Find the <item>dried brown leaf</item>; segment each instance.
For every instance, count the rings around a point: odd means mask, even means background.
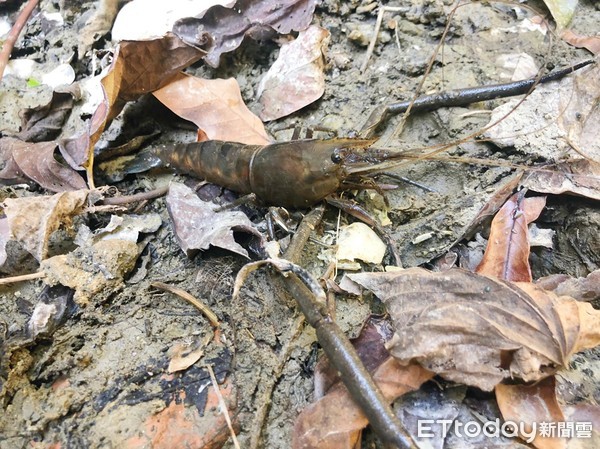
[[[20,132],[16,135],[20,140],[30,142],[38,142],[51,140],[55,138],[60,134],[63,125],[70,114],[74,103],[73,95],[70,93],[58,92],[54,91],[50,103],[38,107],[24,110],[21,114],[22,123]]]
[[[330,32],[318,26],[314,25],[300,32],[296,40],[282,45],[278,58],[260,82],[257,93],[262,109],[259,115],[263,121],[274,120],[288,115],[310,104],[318,99],[323,95],[325,87],[324,58],[330,36]]]
[[[69,223],[72,216],[80,212],[88,196],[88,190],[79,190],[69,192],[62,192],[49,197],[43,196],[8,199],[4,200],[4,210],[8,220],[11,238],[21,243],[25,249],[40,262],[47,257],[48,241],[52,233],[62,225]]]
[[[197,362],[204,354],[205,350],[205,346],[195,346],[190,348],[189,344],[185,344],[181,342],[177,342],[169,350],[167,354],[170,358],[167,370],[168,373],[172,373],[185,370]]]
[[[585,277],[575,278],[565,274],[560,274],[552,275],[541,278],[536,281],[536,285],[548,291],[552,291],[559,296],[568,296],[580,301],[594,301],[600,299],[600,270],[596,270]]]
[[[543,422],[550,423],[564,422],[565,420],[557,399],[555,389],[555,377],[550,377],[530,386],[520,385],[497,385],[495,392],[499,408],[505,421],[523,423],[525,427],[525,433],[521,438],[527,438],[527,436],[534,435],[533,442],[534,446],[541,449],[564,449],[566,445],[566,440],[555,437],[545,437],[533,428]]]
[[[166,86],[154,92],[155,97],[176,114],[194,123],[205,132],[209,139],[232,141],[250,144],[266,144],[271,142],[260,119],[249,110],[243,101],[237,81],[233,78],[208,80],[180,74],[175,80]]]
[[[561,34],[561,38],[568,43],[573,46],[579,48],[585,48],[597,56],[600,52],[600,36],[583,36],[576,33],[571,30],[566,29]]]
[[[557,194],[561,194],[566,193],[586,197],[591,199],[600,200],[600,163],[584,159],[576,159],[549,167],[548,170],[536,171],[529,174],[523,182],[523,186],[531,190],[542,193]]]
[[[518,193],[511,197],[499,211],[492,222],[488,244],[482,261],[475,271],[481,274],[511,281],[532,282],[532,277],[528,259],[530,251],[527,226],[538,217],[545,206],[545,197],[522,198],[522,194]]]
[[[51,191],[57,192],[77,190],[86,188],[86,184],[81,175],[71,168],[59,163],[55,158],[55,150],[57,146],[56,141],[32,143],[24,142],[17,139],[7,137],[0,139],[0,147],[4,148],[7,154],[11,155],[16,175],[21,173],[38,184],[42,187]]]
[[[369,423],[361,410],[352,399],[344,386],[340,384],[331,389],[327,395],[302,411],[295,424],[292,447],[298,449],[320,448],[321,449],[334,448],[338,449],[355,447],[359,439],[361,430]],[[385,397],[390,402],[406,393],[417,389],[432,377],[432,373],[416,364],[403,365],[394,358],[390,358],[379,366],[373,374],[374,379]]]
[[[557,296],[529,283],[510,283],[457,269],[439,273],[433,273],[417,268],[389,273],[368,273],[349,275],[351,279],[373,292],[385,303],[394,323],[396,335],[389,349],[393,356],[406,363],[415,360],[445,378],[489,391],[504,378],[514,377],[529,381],[544,378],[558,366],[565,366],[571,354],[582,349],[592,347],[600,343],[600,330],[597,325],[600,314],[587,303],[580,303],[570,298]]]
[[[202,201],[191,189],[180,183],[171,183],[167,197],[167,206],[173,225],[175,234],[183,251],[190,257],[198,250],[205,250],[212,246],[220,247],[244,256],[248,257],[247,251],[235,241],[233,231],[242,232],[254,236],[262,241],[263,238],[259,231],[255,229],[246,215],[238,211],[223,211],[218,213],[214,211],[219,206]]]
[[[246,35],[258,40],[277,34],[287,34],[293,31],[300,31],[307,28],[310,24],[316,4],[316,0],[238,0],[230,9],[219,5],[213,6],[203,14],[201,18],[186,18],[177,21],[173,27],[173,32],[188,44],[205,48],[204,44],[208,38],[214,42],[204,60],[213,67],[217,67],[222,53],[235,50],[241,43]]]
[[[61,151],[65,159],[73,168],[78,169],[85,166],[93,154],[93,147],[98,140],[108,122],[118,115],[126,102],[137,99],[142,95],[153,91],[167,84],[179,71],[200,59],[206,52],[187,45],[174,35],[169,34],[163,38],[146,41],[125,41],[120,43],[116,50],[113,62],[107,74],[102,80],[102,84],[104,91],[104,100],[98,107],[91,119],[88,133],[61,141]]]

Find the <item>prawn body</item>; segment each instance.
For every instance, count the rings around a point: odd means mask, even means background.
[[[349,152],[353,154],[358,149],[367,150],[374,140],[355,139],[311,140],[313,139],[274,143],[266,145],[247,145],[239,143],[214,140],[173,145],[161,145],[150,150],[150,155],[146,154],[144,158],[152,160],[151,166],[168,166],[178,172],[201,178],[242,194],[253,193],[266,204],[295,208],[304,208],[314,205],[342,188],[342,185],[351,175],[344,156]]]

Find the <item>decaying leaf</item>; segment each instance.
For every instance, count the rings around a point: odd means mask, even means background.
[[[345,387],[340,384],[331,389],[326,396],[303,410],[295,423],[292,447],[298,449],[318,448],[322,449],[331,448],[353,448],[360,437],[360,432],[369,422],[361,410],[351,398]],[[390,402],[407,392],[415,390],[432,377],[432,373],[416,364],[403,365],[393,358],[389,359],[379,366],[373,374],[374,379],[384,395]]]
[[[218,5],[211,7],[199,18],[186,18],[177,21],[173,27],[173,32],[189,45],[205,47],[203,45],[208,39],[214,42],[204,60],[213,67],[217,67],[222,53],[235,50],[241,43],[246,35],[257,40],[280,34],[287,34],[293,31],[300,31],[307,28],[310,24],[316,4],[316,0],[285,0],[281,1],[267,0],[237,0],[233,6],[229,8]]]
[[[600,36],[582,36],[572,31],[567,29],[561,33],[561,38],[565,41],[577,48],[585,48],[597,56],[600,52]]]
[[[117,116],[127,101],[134,100],[165,85],[181,70],[201,58],[206,53],[201,50],[188,46],[175,36],[170,34],[162,38],[148,41],[121,42],[116,49],[113,62],[108,72],[102,80],[104,99],[97,108],[93,115],[86,133],[62,141],[60,148],[64,158],[73,168],[78,169],[85,167],[88,161],[93,155],[93,147],[98,140],[108,122]]]
[[[170,358],[167,370],[168,373],[172,373],[185,370],[194,364],[204,355],[205,347],[207,345],[195,345],[190,347],[190,345],[179,342],[176,343],[169,349],[167,354]]]
[[[153,93],[155,97],[176,114],[196,124],[206,135],[208,139],[232,141],[250,144],[266,144],[271,142],[261,121],[247,107],[242,99],[238,83],[234,78],[208,80],[180,74],[174,81]]]
[[[137,243],[139,238],[139,233],[152,233],[158,230],[162,223],[160,215],[155,213],[150,213],[142,215],[112,215],[109,223],[103,228],[93,232],[86,225],[81,225],[76,236],[75,243],[79,246],[90,246],[99,241],[104,240],[125,240]]]
[[[86,183],[79,173],[71,168],[60,163],[55,158],[55,151],[57,147],[57,141],[32,143],[24,142],[17,139],[7,137],[0,139],[0,146],[6,149],[5,155],[10,154],[13,163],[17,174],[21,173],[45,189],[55,192],[72,191],[86,188]]]
[[[82,15],[75,25],[79,31],[78,52],[79,57],[81,60],[91,48],[93,44],[110,31],[113,22],[117,14],[119,4],[119,0],[102,0],[92,3],[91,7],[86,14]]]
[[[586,277],[574,278],[565,274],[557,274],[538,279],[535,283],[547,291],[552,291],[559,296],[569,296],[580,301],[593,301],[600,298],[600,270],[595,270]]]
[[[584,159],[576,159],[549,167],[545,170],[533,171],[524,179],[522,184],[529,189],[540,193],[559,194],[566,193],[586,197],[591,199],[600,200],[600,163]]]
[[[71,112],[74,103],[73,94],[68,92],[61,92],[53,91],[51,102],[34,108],[29,108],[22,111],[21,116],[22,122],[21,127],[21,131],[16,135],[20,140],[30,142],[38,142],[51,140],[57,137],[60,133],[64,124]]]
[[[0,218],[0,268],[6,262],[7,256],[6,249],[6,245],[10,237],[10,231],[7,218]]]
[[[545,197],[539,197],[523,198],[521,194],[517,193],[510,198],[498,212],[492,222],[488,243],[483,259],[475,271],[486,276],[494,276],[500,279],[513,281],[532,282],[532,277],[529,262],[530,246],[527,225],[537,218],[545,206],[546,201]]]
[[[559,297],[530,283],[510,283],[457,269],[435,274],[419,268],[406,270],[388,273],[368,273],[348,275],[351,279],[374,293],[385,303],[394,323],[396,335],[390,345],[390,353],[405,363],[415,360],[445,378],[489,391],[504,378],[520,378],[526,381],[540,380],[550,374],[557,367],[567,365],[570,354],[600,344],[600,330],[597,325],[600,314],[587,303],[581,303],[567,297]]]
[[[330,32],[318,26],[314,25],[301,32],[295,40],[282,46],[278,57],[261,81],[258,87],[257,96],[262,107],[260,116],[263,121],[274,120],[288,115],[312,103],[322,96],[325,88],[324,61],[325,52],[329,41]]]
[[[600,98],[600,67],[593,65],[578,73],[567,76],[560,80],[539,86],[513,111],[514,107],[522,101],[517,99],[511,100],[493,110],[491,120],[484,135],[500,147],[513,147],[527,154],[539,156],[549,161],[555,161],[566,153],[575,158],[585,157],[596,161],[600,160],[600,129],[597,125],[600,112],[596,106]]]
[[[179,183],[172,183],[166,199],[168,211],[172,221],[175,234],[183,251],[190,257],[198,250],[206,250],[212,245],[248,257],[248,253],[234,238],[234,231],[248,234],[262,240],[263,238],[259,231],[255,229],[246,215],[239,211],[230,211],[214,212],[219,206],[203,201],[188,187]]]
[[[566,27],[571,21],[578,3],[578,0],[544,0],[544,2],[547,6],[556,22],[559,27],[562,28]]]
[[[495,390],[496,398],[504,420],[521,423],[525,426],[525,434],[520,435],[528,442],[532,442],[534,446],[540,449],[566,449],[566,440],[558,437],[556,431],[547,436],[533,427],[543,422],[548,423],[564,422],[565,418],[556,397],[554,377],[550,377],[530,386],[522,385],[498,385]]]
[[[52,196],[43,196],[8,199],[4,200],[4,210],[8,220],[11,238],[21,243],[24,248],[40,262],[47,257],[48,243],[51,234],[61,226],[69,223],[72,216],[80,212],[85,203],[89,192],[85,190],[74,191],[59,193]]]

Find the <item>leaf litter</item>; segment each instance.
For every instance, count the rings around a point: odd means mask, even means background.
[[[127,56],[124,51],[128,43],[123,43],[119,55],[121,62],[114,64],[103,82],[106,96],[91,121],[89,131],[75,138],[62,141],[61,152],[66,161],[74,169],[80,169],[87,164],[91,164],[92,154],[91,149],[110,120],[121,110],[124,103],[137,98],[143,93],[158,89],[163,83],[168,85],[170,77],[199,55],[188,52],[189,48],[181,47],[182,58],[179,65],[170,61],[165,65],[178,68],[172,71],[165,70],[166,76],[161,73],[164,51],[158,51],[159,57],[153,58],[151,66],[144,66],[137,63],[148,61],[144,48],[162,48],[179,45],[167,37],[152,43],[131,43],[131,56]],[[126,274],[131,271],[141,249],[141,245],[136,244],[140,232],[156,232],[153,227],[141,227],[147,231],[135,231],[124,239],[119,238],[105,239],[100,235],[120,235],[118,219],[113,219],[108,227],[98,233],[86,227],[80,228],[81,246],[75,252],[49,259],[45,264],[45,268],[48,272],[48,282],[58,282],[68,286],[70,281],[63,277],[66,272],[72,273],[71,279],[78,278],[78,282],[72,286],[79,292],[78,299],[82,305],[92,299],[96,301],[106,298],[122,287]],[[539,375],[543,368],[550,367],[549,372],[563,362],[571,352],[586,346],[595,344],[594,328],[584,319],[577,321],[580,312],[573,313],[580,309],[567,300],[563,306],[570,311],[572,320],[566,323],[562,322],[560,317],[549,314],[541,314],[537,323],[542,330],[538,330],[544,337],[553,339],[554,346],[533,340],[534,349],[517,339],[522,346],[514,347],[507,344],[516,353],[514,363],[515,372],[526,377]],[[211,46],[209,40],[198,40],[196,36],[185,35],[197,44],[208,43],[209,53],[209,62],[216,66],[227,43],[232,41],[236,48],[246,35],[261,40],[272,34],[273,28],[279,31],[286,29],[287,24],[278,22],[277,17],[266,27],[253,15],[255,6],[262,14],[266,14],[259,2],[239,1],[234,8],[215,7],[204,16],[197,19],[180,21],[178,26],[185,24],[201,24],[205,30],[216,24],[215,18],[222,14],[226,17],[233,16],[236,6],[245,11],[242,16],[252,18],[246,22],[236,17],[230,22],[226,22],[225,32],[221,35],[222,29],[212,33],[218,37]],[[524,293],[515,287],[509,290],[521,300],[529,296],[536,299],[531,304],[543,304],[542,312],[549,312],[554,305],[562,300],[551,299],[537,289]],[[377,375],[384,385],[387,382],[394,383],[395,376],[399,376],[403,369],[398,362],[390,359],[390,370]],[[358,411],[354,421],[355,425],[345,436],[341,431],[339,437],[347,439],[351,432],[355,434],[367,423]],[[218,224],[218,233],[223,233],[231,245],[231,231],[236,225],[228,222],[229,218]],[[313,427],[302,434],[308,436],[321,431],[327,433],[327,427],[322,425],[324,415],[319,415]],[[206,242],[199,244],[188,236],[182,233],[179,237],[184,248],[202,247]],[[288,7],[293,11],[307,7],[312,16],[313,2],[298,2]],[[355,413],[352,404],[343,398],[341,405],[333,409]],[[400,388],[393,386],[391,398],[404,393],[406,389],[404,383],[400,382]],[[45,231],[34,239],[34,246],[44,245],[47,240]],[[168,429],[169,418],[164,414],[160,425],[151,428]],[[235,29],[235,37],[229,41],[226,33]],[[293,27],[303,23],[305,15],[291,17],[300,19]],[[19,172],[18,167],[14,172],[16,181]],[[417,370],[422,370],[416,365],[411,365]],[[581,311],[582,316],[586,319],[586,314]],[[208,245],[218,246],[209,241]],[[136,53],[141,56],[136,61]],[[174,214],[174,222],[179,214]],[[549,332],[543,335],[542,329]],[[208,205],[213,212],[214,206]],[[145,83],[147,76],[150,83]],[[588,328],[593,330],[586,333]],[[353,435],[352,440],[357,441]]]

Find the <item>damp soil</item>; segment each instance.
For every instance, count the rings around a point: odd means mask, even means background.
[[[212,364],[219,379],[227,378],[237,402],[234,413],[242,446],[289,448],[295,418],[313,399],[313,372],[319,349],[313,329],[302,326],[298,309],[268,269],[251,274],[237,299],[231,296],[235,276],[248,259],[213,249],[189,258],[178,248],[163,198],[146,203],[138,213],[158,212],[164,223],[150,241],[133,274],[117,292],[96,297],[84,308],[66,301],[65,317],[49,335],[30,342],[24,335],[35,304],[49,291],[40,280],[0,287],[1,388],[0,449],[33,447],[96,448],[150,447],[147,417],[177,400],[204,413],[206,398],[200,393],[211,383],[203,367]],[[442,35],[451,2],[420,0],[387,2],[400,10],[386,14],[376,47],[364,72],[360,72],[377,14],[364,7],[368,2],[325,0],[317,9],[313,22],[331,31],[325,94],[320,100],[287,118],[266,125],[275,140],[290,139],[293,126],[331,130],[341,136],[353,136],[376,105],[412,98]],[[383,199],[378,193],[360,192],[355,199],[383,219],[387,219],[405,267],[434,265],[438,257],[468,249],[471,260],[482,252],[486,226],[469,230],[472,220],[498,189],[512,180],[513,170],[496,166],[430,161],[405,163],[395,173],[421,185],[405,183],[386,194],[390,206],[382,216]],[[517,22],[514,4],[475,2],[457,11],[439,55],[421,90],[425,92],[506,81],[495,63],[500,54],[526,52],[541,66],[549,62],[562,67],[589,57],[586,53],[533,32],[514,32]],[[534,277],[555,273],[583,276],[600,267],[599,210],[597,203],[552,196],[538,226],[556,231],[554,249],[534,248],[532,258]],[[465,143],[451,150],[453,155],[526,163],[527,156],[511,150],[502,150],[471,137],[487,124],[490,112],[502,99],[464,108],[445,109],[411,117],[398,132],[399,118],[392,118],[380,132],[390,148],[415,151],[467,137]],[[68,25],[60,31],[48,30],[34,17],[16,51],[20,57],[31,55],[42,65],[70,59],[77,44],[76,26],[93,3],[41,1],[41,8],[62,13]],[[187,71],[204,77],[236,77],[248,106],[257,110],[254,96],[259,80],[277,56],[277,43],[247,41],[236,51],[223,56],[218,70],[197,64]],[[159,125],[162,140],[193,139],[193,132],[148,96],[129,106],[108,131],[105,141],[131,133],[149,121]],[[369,314],[383,311],[376,298],[337,295],[336,318],[345,332],[354,337]],[[598,355],[578,356],[572,376],[563,386],[580,400],[597,395],[600,364]],[[179,343],[202,348],[204,354],[187,378],[165,375],[170,348]],[[179,298],[150,287],[156,281],[173,284],[200,299],[219,316],[220,327],[217,333],[199,311]],[[309,242],[299,263],[318,277],[325,272],[332,252],[319,243]],[[162,172],[135,176],[116,184],[125,195],[163,185],[175,176]],[[592,1],[582,1],[574,26],[583,34],[595,34],[600,12]],[[330,209],[314,237],[321,242],[330,242],[338,226],[354,219]],[[12,109],[3,101],[3,117],[14,117],[24,105],[26,86],[9,84],[3,95],[18,98]],[[259,226],[264,226],[265,209],[249,205],[242,207]],[[75,63],[78,79],[90,75],[93,61],[85,57]],[[112,46],[106,35],[97,44],[98,53]],[[4,189],[3,197],[22,195],[20,189]],[[382,270],[381,266],[364,266],[365,271]],[[329,131],[316,131],[317,136],[330,137]],[[575,388],[584,379],[592,386]],[[266,409],[262,426],[257,417]],[[198,181],[175,177],[192,185]],[[370,437],[371,447],[381,447]]]

